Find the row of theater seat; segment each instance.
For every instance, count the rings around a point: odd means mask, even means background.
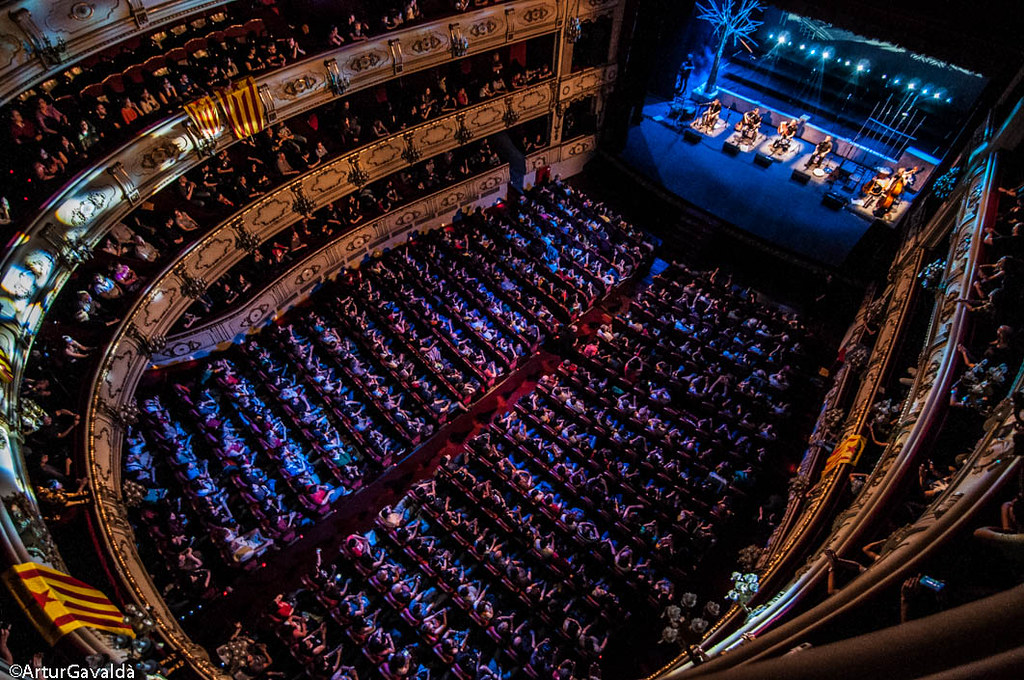
[[[806,380],[801,344],[805,332],[797,318],[753,302],[710,275],[671,265],[621,314],[580,324],[578,341],[532,391],[439,467],[433,478],[417,484],[393,507],[385,507],[372,530],[350,536],[337,555],[322,554],[301,588],[276,599],[267,621],[267,644],[286,647],[294,664],[279,667],[325,678],[385,677],[548,678],[601,677],[601,654],[609,638],[631,622],[641,626],[679,598],[703,556],[732,522],[753,522],[745,499],[776,446],[772,427],[786,427],[789,417],[785,404]],[[535,191],[518,213],[533,229],[571,219],[594,225],[601,210],[580,196],[556,186]],[[563,255],[574,247],[562,242],[554,248]],[[582,261],[598,252],[591,247],[579,255]],[[571,244],[580,231],[562,232]]]
[[[167,537],[158,548],[168,563],[182,565],[177,582],[192,597],[209,593],[228,578],[231,566],[248,565],[272,543],[288,543],[303,522],[315,521],[335,501],[393,464],[519,365],[555,327],[557,316],[570,320],[585,310],[595,284],[580,273],[595,271],[615,282],[633,272],[646,254],[635,233],[603,224],[596,230],[582,220],[563,220],[558,227],[576,244],[553,260],[520,252],[521,274],[500,257],[528,232],[532,241],[556,233],[548,222],[532,223],[528,212],[509,209],[492,217],[428,235],[339,280],[314,296],[315,311],[294,314],[289,324],[269,328],[223,358],[206,361],[203,376],[178,388],[173,405],[152,396],[142,396],[143,427],[128,438],[128,470],[146,500],[141,515],[153,535]],[[182,558],[189,540],[179,524],[185,520],[219,538],[207,549],[205,540]],[[432,267],[445,257],[462,264],[443,271]],[[590,260],[590,270],[575,263],[573,257]],[[486,273],[501,269],[505,276],[497,281]],[[559,263],[575,276],[558,277]],[[556,301],[579,299],[575,309]],[[278,526],[279,517],[289,518],[287,526]],[[597,250],[608,250],[610,261]]]

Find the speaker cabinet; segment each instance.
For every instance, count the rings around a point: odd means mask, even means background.
[[[723,143],[722,151],[726,154],[732,156],[737,156],[740,152],[740,148],[735,144],[731,142],[727,141]]]
[[[799,184],[806,185],[810,179],[810,175],[798,169],[794,169],[791,175],[791,179]]]
[[[843,195],[832,192],[827,192],[822,199],[822,204],[831,209],[837,211],[842,209],[847,203],[848,199]]]
[[[683,130],[683,137],[686,142],[693,144],[699,143],[703,139],[702,135],[693,129],[688,127]]]
[[[754,164],[764,168],[771,167],[774,162],[772,158],[762,153],[756,153],[754,159]]]

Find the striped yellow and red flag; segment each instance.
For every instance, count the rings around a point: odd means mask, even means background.
[[[222,130],[223,125],[216,101],[211,96],[206,96],[185,105],[185,109],[190,118],[199,131],[209,137],[213,137]]]
[[[122,613],[102,592],[75,578],[58,570],[33,562],[27,562],[12,566],[4,575],[4,579],[26,613],[46,640],[52,645],[62,636],[79,628],[86,627],[94,628],[134,637],[134,632],[124,621]]]
[[[238,81],[229,89],[218,90],[217,96],[226,116],[228,124],[237,139],[241,139],[252,136],[264,128],[265,119],[263,102],[260,98],[255,80],[251,76]]]
[[[14,378],[13,369],[6,351],[0,348],[0,382],[7,383],[12,382]]]

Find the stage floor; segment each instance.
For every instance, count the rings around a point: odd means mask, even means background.
[[[653,119],[666,113],[667,103],[648,102],[642,124],[630,128],[623,160],[683,199],[739,227],[780,247],[829,265],[839,265],[868,228],[872,218],[854,206],[834,211],[821,203],[828,186],[817,177],[804,186],[790,179],[792,170],[803,165],[804,160],[813,149],[805,142],[796,141],[803,148],[793,148],[787,156],[765,168],[754,164],[755,150],[767,152],[775,130],[765,130],[754,149],[730,156],[722,151],[722,143],[731,137],[736,115],[717,128],[714,136],[703,136],[699,143],[693,144],[684,140],[681,133]]]

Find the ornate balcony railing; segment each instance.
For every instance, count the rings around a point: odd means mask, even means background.
[[[704,645],[711,655],[731,650],[729,657],[734,661],[744,648],[736,648],[748,638],[760,634],[804,596],[816,588],[827,574],[828,564],[823,551],[830,548],[840,554],[851,549],[900,491],[903,478],[917,470],[914,462],[929,442],[948,404],[949,391],[955,376],[958,343],[966,331],[967,311],[956,301],[969,292],[978,261],[982,230],[992,217],[997,159],[995,153],[981,159],[969,176],[956,213],[947,267],[943,277],[943,294],[937,301],[914,383],[904,405],[893,436],[861,491],[849,508],[836,520],[828,537],[788,585],[765,592],[775,594],[772,598],[754,609],[749,616],[743,611],[732,609],[705,638]],[[830,504],[843,487],[850,465],[840,465],[832,468],[819,483],[819,492],[809,495],[804,513],[808,521],[817,516],[819,508]],[[855,414],[848,424],[863,427],[863,413]],[[796,541],[802,530],[790,532],[789,540]],[[779,560],[792,545],[778,550]]]
[[[42,207],[39,215],[16,236],[0,267],[6,285],[0,293],[0,349],[9,359],[14,379],[0,386],[0,440],[9,441],[11,424],[17,422],[17,387],[21,382],[26,354],[51,303],[76,266],[87,257],[114,224],[143,201],[204,160],[199,139],[185,127],[186,116],[180,114],[144,130],[138,138],[79,175]],[[393,78],[400,69],[403,73],[429,68],[452,59],[448,18],[356,44],[289,65],[257,80],[277,121],[325,104],[341,95],[330,84],[339,77],[348,80],[348,91],[369,87]],[[558,30],[558,0],[521,0],[459,15],[463,33],[469,39],[469,55]],[[11,447],[0,447],[0,490],[26,492],[20,461]],[[213,141],[212,150],[223,149],[234,141],[226,131]],[[389,152],[369,150],[367,156]],[[522,101],[522,92],[513,95]]]
[[[5,5],[0,15],[0,103],[5,103],[33,85],[55,76],[79,60],[124,40],[194,14],[228,4],[233,0],[92,0],[85,2],[70,0],[16,0]]]
[[[110,376],[104,380],[102,393],[117,400],[103,402],[95,390],[87,416],[89,424],[88,451],[90,478],[96,501],[93,507],[113,572],[130,599],[150,605],[161,636],[196,672],[206,677],[215,677],[218,672],[203,649],[195,645],[178,625],[175,616],[167,607],[137,552],[137,542],[121,501],[121,447],[124,426],[131,420],[131,403],[137,380],[150,365],[153,336],[142,336],[137,330],[138,318],[149,318],[144,298],[133,306],[108,349],[100,370],[112,365],[120,367],[116,384]],[[428,228],[448,219],[461,207],[493,195],[507,183],[509,168],[504,165],[420,199],[343,234],[292,267],[245,306],[188,337],[173,339],[168,348],[188,346],[198,338],[205,342],[236,330],[241,332],[270,318],[280,305],[286,305],[307,292],[313,279],[323,280],[347,266],[356,266],[365,257],[370,241],[379,241],[380,246],[403,241],[414,228]],[[152,295],[159,282],[150,287]]]

